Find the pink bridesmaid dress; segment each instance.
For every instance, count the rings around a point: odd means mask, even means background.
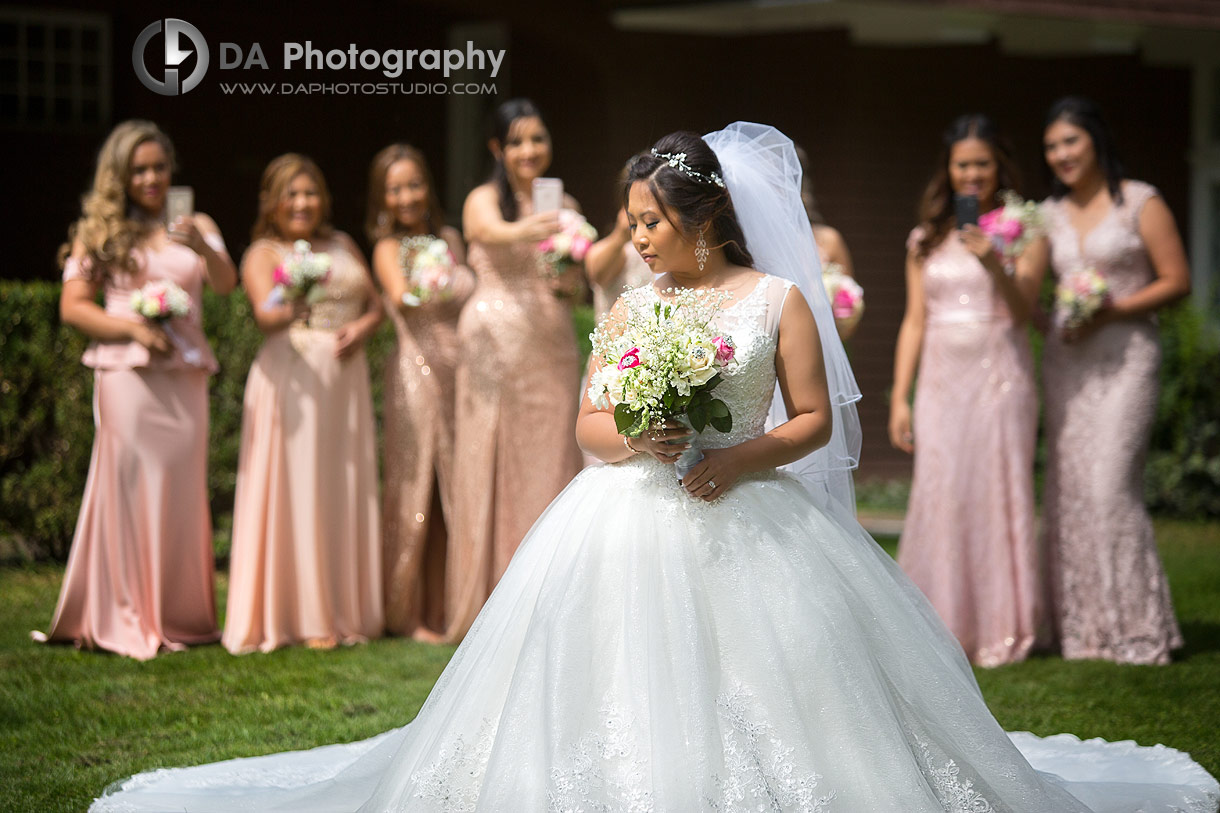
[[[218,367],[202,331],[201,312],[206,269],[203,258],[185,246],[170,241],[158,248],[144,245],[133,251],[137,272],[108,274],[104,284],[105,311],[118,319],[140,320],[130,307],[131,294],[150,280],[171,280],[191,297],[192,312],[167,324],[175,344],[168,355],[155,355],[135,341],[91,343],[82,361],[94,370],[95,437],[87,482],[59,600],[49,632],[36,638],[104,650],[142,660],[153,658],[161,649],[182,650],[186,645],[212,642],[218,638],[213,588],[214,560],[207,482],[208,422],[208,378]],[[69,259],[63,274],[64,281],[91,277],[90,263]],[[225,250],[219,236],[206,239],[219,253]]]
[[[336,358],[334,331],[363,314],[367,300],[366,271],[337,241],[315,242],[314,249],[330,253],[333,263],[323,300],[313,306],[308,320],[268,336],[251,367],[245,390],[242,435],[236,489],[228,600],[223,643],[233,654],[270,650],[296,643],[355,643],[380,636],[383,630],[381,552],[374,423],[367,362],[363,348],[344,359]],[[272,244],[286,257],[289,247]]]
[[[455,299],[403,310],[398,303],[385,303],[398,340],[385,368],[383,411],[384,447],[383,545],[386,628],[394,634],[408,636],[421,628],[443,635],[445,628],[445,579],[448,547],[452,542],[447,524],[453,512],[454,396],[458,352],[457,323],[463,301]]]
[[[457,641],[464,636],[532,524],[581,469],[582,459],[575,438],[582,362],[574,334],[570,301],[556,297],[540,269],[540,258],[533,244],[486,245],[476,242],[469,245],[468,262],[478,281],[459,319],[460,362],[457,374],[453,542],[449,549],[446,592],[447,638]],[[530,212],[526,202],[522,217]]]
[[[1043,614],[1040,563],[1034,526],[1033,465],[1038,407],[1031,352],[1025,328],[1015,324],[1001,293],[980,262],[953,232],[923,261],[925,326],[913,413],[915,452],[912,489],[898,552],[898,564],[923,591],[975,665],[994,666],[1022,660],[1035,644]]]
[[[1160,347],[1153,317],[1111,322],[1075,344],[1064,344],[1057,330],[1048,335],[1043,363],[1048,454],[1044,499],[1044,521],[1057,634],[1064,658],[1100,658],[1124,663],[1165,664],[1182,640],[1171,602],[1168,583],[1156,547],[1152,524],[1143,500],[1144,466],[1157,406]],[[1108,281],[1113,296],[1121,298],[1147,285],[1156,276],[1137,229],[1142,206],[1158,192],[1145,182],[1124,181],[1123,198],[1088,234],[1080,236],[1058,200],[1045,201],[1053,273],[1058,280],[1078,269],[1092,267]]]

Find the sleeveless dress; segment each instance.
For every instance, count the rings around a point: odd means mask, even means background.
[[[154,355],[137,341],[92,342],[81,360],[94,370],[95,437],[85,491],[54,620],[48,634],[35,633],[36,640],[66,641],[143,660],[154,657],[159,649],[182,650],[187,644],[210,643],[218,638],[213,588],[214,558],[207,481],[209,415],[208,378],[218,366],[202,330],[202,294],[206,273],[205,261],[191,249],[171,241],[156,249],[145,244],[133,252],[138,272],[110,274],[104,283],[104,309],[113,317],[139,322],[130,305],[131,294],[149,281],[164,280],[177,284],[191,297],[192,313],[166,323],[173,347],[167,355]],[[91,263],[68,259],[63,280],[91,278]],[[217,235],[205,239],[217,252],[225,253],[224,243]]]
[[[912,488],[897,557],[905,573],[921,588],[974,663],[989,667],[1024,659],[1034,644],[1043,617],[1043,591],[1034,521],[1035,514],[1033,468],[1038,411],[1031,350],[1024,326],[1014,324],[1008,306],[989,273],[955,234],[950,234],[923,262],[925,325],[913,413],[915,448]]]
[[[473,241],[468,248],[468,264],[477,277],[476,288],[463,308],[458,327],[460,354],[456,388],[454,511],[445,586],[447,638],[460,641],[500,578],[531,525],[581,468],[581,454],[575,440],[575,424],[580,400],[581,364],[569,303],[555,296],[542,275],[539,256],[532,242],[490,246]]]
[[[384,307],[396,333],[396,346],[386,362],[383,395],[383,427],[384,435],[383,548],[386,624],[388,632],[408,636],[421,626],[440,633],[446,629],[444,598],[447,545],[454,543],[446,524],[454,509],[452,489],[453,478],[455,379],[458,356],[457,322],[462,306],[461,300],[440,301],[403,311],[398,303],[386,302]]]
[[[1047,336],[1043,363],[1048,456],[1044,496],[1044,518],[1057,636],[1065,658],[1102,658],[1123,663],[1165,664],[1182,641],[1143,495],[1144,467],[1157,406],[1160,351],[1155,320],[1150,316],[1109,323],[1077,343],[1065,344],[1056,330]],[[1057,279],[1090,266],[1105,278],[1115,299],[1126,296],[1150,283],[1156,276],[1139,234],[1139,217],[1145,203],[1159,192],[1144,182],[1124,181],[1123,198],[1087,235],[1078,235],[1060,201],[1045,201],[1053,273]]]
[[[93,804],[93,811],[365,811],[683,813],[706,811],[789,813],[1035,813],[1215,811],[1220,786],[1183,753],[1118,743],[1004,734],[984,705],[967,660],[918,590],[859,526],[843,527],[821,512],[800,479],[773,470],[744,477],[713,504],[691,498],[676,481],[673,467],[639,454],[624,462],[585,468],[540,517],[414,722],[364,742],[181,769],[164,769],[130,778]],[[765,276],[755,289],[716,317],[718,328],[735,339],[739,360],[716,391],[735,415],[733,432],[701,436],[706,448],[733,445],[762,434],[775,387],[774,357],[779,316],[788,283]],[[659,296],[652,286],[626,294],[648,304]],[[1039,773],[1022,753],[1056,774]]]
[[[381,636],[383,629],[381,544],[373,413],[366,356],[362,348],[344,359],[335,358],[334,331],[363,314],[368,291],[363,266],[336,242],[314,246],[331,254],[332,268],[323,299],[313,306],[307,323],[298,322],[267,337],[250,370],[246,386],[234,512],[227,615],[222,642],[233,653],[265,651],[314,639],[351,643]],[[285,257],[289,247],[272,244]]]

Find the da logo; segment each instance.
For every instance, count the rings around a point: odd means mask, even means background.
[[[135,72],[145,86],[158,94],[170,96],[187,93],[199,84],[208,69],[210,57],[208,46],[202,34],[195,26],[181,19],[167,18],[153,22],[143,29],[135,41],[132,57]],[[163,55],[162,61],[164,78],[158,79],[150,73],[145,61],[145,53],[151,41],[164,30]],[[193,53],[197,54],[195,67],[185,79],[179,78],[180,66]],[[184,44],[194,45],[194,49],[182,48]]]

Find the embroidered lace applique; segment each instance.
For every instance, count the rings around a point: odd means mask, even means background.
[[[468,744],[461,734],[448,746],[439,751],[436,760],[412,777],[416,798],[439,802],[438,810],[444,813],[474,813],[476,808],[497,728],[490,719],[485,719],[473,741]]]
[[[990,802],[974,789],[972,780],[960,778],[960,768],[952,758],[938,767],[926,742],[916,738],[917,744],[924,758],[927,776],[946,813],[995,813],[995,809]]]

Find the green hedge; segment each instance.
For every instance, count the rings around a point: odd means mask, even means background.
[[[78,362],[87,342],[77,331],[60,325],[58,314],[59,284],[0,282],[0,506],[0,558],[66,558],[85,482],[92,443],[92,372]],[[1185,306],[1166,313],[1161,322],[1165,355],[1162,370],[1162,398],[1148,466],[1148,502],[1159,513],[1198,517],[1220,517],[1220,366],[1220,346],[1214,324]],[[262,340],[244,295],[221,297],[208,293],[204,302],[205,329],[222,369],[211,381],[210,489],[218,556],[227,555],[240,435],[242,400],[247,372]],[[368,344],[375,411],[380,416],[383,365],[395,339],[387,321]],[[588,307],[575,312],[577,334],[586,353],[593,320]]]
[[[87,475],[93,436],[92,371],[78,362],[88,342],[77,330],[61,325],[58,314],[59,284],[0,282],[0,506],[0,558],[66,559]],[[204,304],[204,328],[222,369],[210,381],[209,483],[218,557],[227,556],[239,449],[243,394],[247,373],[262,340],[245,297],[239,291],[225,298],[207,291]],[[367,346],[375,411],[380,417],[384,362],[394,346],[393,330],[387,319]],[[578,309],[574,321],[586,353],[593,320],[590,309]]]

